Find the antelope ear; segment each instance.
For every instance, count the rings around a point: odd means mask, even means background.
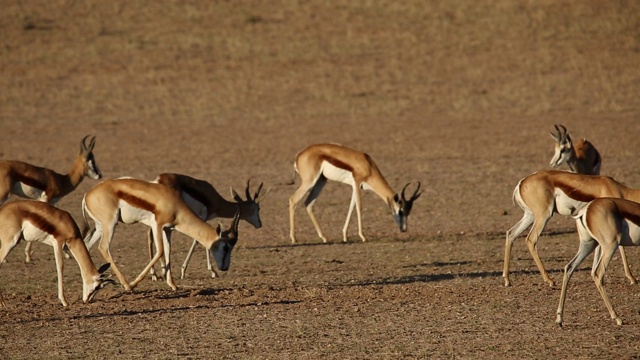
[[[572,144],[572,140],[570,135],[568,132],[566,135],[566,141],[571,144]]]
[[[232,198],[237,202],[241,202],[244,201],[233,188],[230,188]]]
[[[216,232],[219,236],[221,233],[221,225],[219,222],[218,225],[216,227]]]
[[[98,273],[102,274],[103,273],[107,270],[109,269],[111,264],[110,263],[106,263],[102,265],[101,265],[99,269],[98,268]]]
[[[395,193],[397,194],[394,194],[393,200],[397,203],[400,203],[400,198],[399,194]]]

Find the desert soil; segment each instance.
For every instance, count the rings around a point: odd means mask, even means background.
[[[605,283],[624,325],[612,322],[590,276],[591,256],[576,272],[570,283],[564,329],[554,324],[563,268],[579,246],[572,219],[555,216],[537,246],[556,287],[544,284],[521,237],[516,241],[512,256],[512,287],[502,286],[504,234],[523,214],[510,197],[515,186],[523,176],[549,167],[554,143],[549,134],[555,124],[564,124],[576,139],[587,137],[603,156],[602,172],[632,186],[639,186],[640,3],[636,1],[363,1],[81,1],[4,1],[0,15],[0,158],[21,160],[66,173],[77,154],[80,139],[88,133],[98,137],[94,156],[106,179],[127,176],[150,180],[163,171],[182,173],[209,181],[228,199],[230,187],[242,192],[248,179],[271,189],[261,204],[262,229],[242,223],[230,270],[211,280],[206,269],[204,248],[198,247],[185,279],[176,279],[178,291],[147,278],[131,293],[118,284],[103,289],[92,303],[82,304],[80,274],[74,260],[65,260],[64,282],[70,306],[64,309],[57,299],[52,247],[35,243],[33,263],[24,263],[23,244],[16,246],[0,269],[0,284],[7,306],[0,309],[0,359],[210,358],[295,359],[480,358],[637,358],[640,354],[639,286],[628,285],[616,254]],[[345,185],[328,183],[314,208],[329,242],[323,245],[301,206],[296,213],[298,245],[289,241],[288,199],[298,186],[290,184],[296,151],[318,142],[334,142],[368,152],[396,192],[409,182],[421,181],[423,194],[415,203],[406,233],[399,232],[385,204],[371,191],[363,196],[364,231],[369,242],[360,242],[354,218],[345,244],[340,237],[352,190]],[[111,253],[127,277],[133,279],[146,265],[146,228],[142,225],[120,225],[116,231]],[[81,223],[80,205],[83,194],[98,182],[88,179],[57,204]],[[172,266],[178,270],[192,240],[176,232],[173,239]],[[632,271],[640,275],[638,250],[628,249]],[[104,262],[96,246],[90,252],[96,265]]]

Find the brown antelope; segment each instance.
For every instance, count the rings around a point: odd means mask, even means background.
[[[19,161],[5,160],[0,161],[0,204],[5,203],[10,194],[46,202],[53,204],[74,190],[82,181],[85,175],[98,181],[102,175],[97,165],[92,151],[95,145],[95,136],[91,137],[88,145],[86,142],[90,135],[86,135],[80,143],[80,151],[67,175],[60,174],[50,169],[40,167]],[[31,262],[31,242],[27,242],[25,249],[26,262]]]
[[[572,172],[589,175],[600,175],[601,156],[595,147],[587,139],[581,139],[574,145],[570,135],[567,130],[563,125],[555,125],[556,133],[550,133],[551,137],[556,141],[555,150],[554,154],[550,162],[551,167],[556,168],[565,163],[568,165]]]
[[[210,183],[185,175],[179,174],[165,173],[157,176],[152,182],[161,184],[176,190],[191,210],[203,220],[207,221],[217,218],[233,218],[237,211],[239,211],[241,220],[245,220],[257,229],[262,226],[260,215],[260,201],[268,195],[269,189],[259,198],[259,195],[263,185],[261,182],[252,199],[250,192],[250,181],[247,181],[245,192],[246,200],[242,199],[235,190],[231,188],[231,193],[235,202],[228,201],[222,197]],[[198,241],[194,240],[181,268],[181,280],[185,277],[186,269]],[[151,229],[148,230],[149,257],[153,257],[153,239]],[[207,267],[212,277],[217,276],[210,259],[209,252],[207,252]],[[154,281],[157,280],[154,267],[152,267],[150,273]]]
[[[94,227],[84,239],[89,249],[100,239],[99,249],[104,259],[110,263],[114,272],[125,289],[130,291],[143,279],[160,257],[164,256],[166,282],[173,290],[177,289],[171,274],[170,254],[171,248],[171,233],[174,229],[198,241],[211,253],[221,271],[228,271],[231,260],[231,253],[237,241],[239,214],[235,215],[232,227],[226,231],[222,231],[219,224],[215,229],[199,218],[180,197],[177,192],[167,186],[136,179],[123,178],[103,181],[87,192],[82,201],[83,216],[86,224],[86,214],[94,220]],[[110,253],[110,244],[118,221],[127,224],[142,223],[150,227],[153,235],[154,244],[157,251],[146,267],[134,281],[129,283],[116,265]]]
[[[588,203],[585,207],[581,209],[576,217],[576,222],[580,240],[580,245],[577,255],[565,266],[556,323],[562,327],[564,306],[569,281],[574,271],[588,255],[595,251],[591,275],[612,319],[614,319],[618,325],[622,325],[622,321],[616,313],[603,284],[603,279],[607,268],[617,248],[622,249],[622,246],[640,246],[640,204],[627,200],[615,198],[599,198]]]
[[[354,206],[356,210],[359,235],[363,242],[367,240],[362,231],[361,210],[361,189],[373,191],[384,200],[391,212],[394,219],[402,232],[407,231],[407,220],[412,208],[413,203],[420,195],[420,182],[409,200],[405,198],[404,192],[409,183],[405,185],[400,195],[389,186],[371,157],[365,153],[335,144],[316,144],[308,147],[297,154],[294,164],[294,169],[300,176],[302,183],[289,200],[290,226],[290,236],[292,243],[296,243],[294,218],[296,205],[305,195],[309,193],[304,203],[308,214],[320,238],[326,243],[328,239],[323,235],[313,211],[313,207],[318,196],[328,180],[339,182],[352,186],[353,190],[350,204],[345,224],[343,228],[343,241],[347,241],[347,231]]]
[[[503,277],[505,286],[510,286],[509,270],[511,250],[514,240],[525,230],[533,224],[526,238],[528,248],[545,282],[553,287],[554,283],[547,274],[537,252],[537,242],[544,228],[555,212],[565,216],[574,215],[589,202],[597,198],[606,197],[622,198],[634,201],[640,201],[640,190],[629,188],[610,177],[591,175],[584,175],[563,171],[546,170],[534,173],[522,179],[515,188],[513,194],[513,199],[524,211],[523,216],[506,234]],[[633,285],[637,281],[630,272],[624,248],[620,247],[620,252],[626,276]]]
[[[68,212],[56,208],[44,202],[29,200],[20,200],[6,203],[0,209],[0,266],[10,251],[23,239],[28,242],[40,241],[53,247],[57,271],[58,287],[58,297],[63,306],[69,306],[64,294],[62,275],[63,271],[63,261],[62,254],[63,246],[66,245],[75,259],[79,266],[83,283],[83,292],[82,301],[86,303],[92,300],[98,290],[102,288],[105,284],[114,282],[105,276],[104,272],[109,268],[109,264],[103,265],[100,269],[96,268],[82,239],[81,233],[76,223]],[[0,306],[5,306],[2,296],[0,293]]]

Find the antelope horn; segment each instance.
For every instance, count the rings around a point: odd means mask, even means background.
[[[257,191],[256,191],[253,199],[256,200],[258,197],[261,190],[263,186],[263,183],[261,183],[258,188]]]
[[[411,200],[414,200],[422,194],[419,192],[421,184],[418,180],[418,184],[416,189],[411,197]]]
[[[248,179],[247,184],[245,191],[245,193],[247,200],[251,200],[250,191],[250,179]]]

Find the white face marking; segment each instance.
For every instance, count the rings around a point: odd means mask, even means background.
[[[126,224],[131,224],[139,222],[144,224],[148,226],[154,226],[153,223],[154,214],[146,210],[133,207],[124,201],[120,200],[119,202],[120,212],[121,221]]]

